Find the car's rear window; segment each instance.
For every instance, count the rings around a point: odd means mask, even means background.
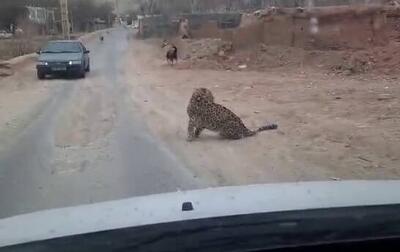
[[[81,52],[82,50],[81,45],[77,42],[49,42],[42,50],[42,52],[55,53],[59,53],[61,52],[66,53],[70,53]]]

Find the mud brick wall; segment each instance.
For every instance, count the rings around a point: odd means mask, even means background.
[[[223,13],[221,14],[213,13],[207,14],[182,14],[174,16],[163,16],[159,15],[155,16],[139,17],[139,30],[138,34],[140,38],[157,37],[164,37],[173,36],[177,34],[180,19],[189,19],[190,31],[194,37],[222,37],[225,29],[235,28],[239,26],[241,22],[241,13]]]
[[[387,20],[385,12],[380,9],[374,8],[355,9],[346,7],[338,8],[339,7],[330,8],[316,8],[308,13],[295,14],[292,10],[284,10],[287,12],[260,18],[250,14],[243,14],[240,25],[236,28],[222,29],[215,21],[209,21],[202,25],[197,25],[196,29],[191,29],[192,35],[196,38],[220,38],[232,41],[235,47],[242,47],[251,46],[257,43],[264,43],[268,45],[281,45],[305,48],[324,49],[332,50],[353,48],[358,49],[376,45],[383,45],[387,43],[389,39],[387,32]]]
[[[304,34],[301,35],[306,39],[301,43],[296,43],[300,46],[309,46],[324,49],[331,49],[352,48],[357,49],[377,45],[383,45],[388,42],[386,13],[379,9],[372,8],[358,9],[337,8],[332,10],[328,9],[318,12],[309,14],[314,16],[318,19],[317,31],[314,35],[310,31],[310,17],[305,18],[307,22],[303,27]]]
[[[205,21],[202,25],[194,26],[190,25],[191,29],[191,35],[195,38],[221,38],[228,41],[232,41],[236,46],[243,47],[257,43],[262,41],[263,28],[263,24],[260,22],[253,22],[256,20],[251,20],[246,23],[244,18],[240,14],[239,18],[235,17],[234,21],[224,18],[225,22],[221,24],[221,20],[216,21],[211,20]]]
[[[139,27],[138,32],[138,37],[142,38],[157,37],[167,37],[171,35],[172,34],[176,34],[178,30],[178,28],[177,23],[173,23],[168,17],[159,15],[159,16],[144,17],[140,17],[138,20]]]
[[[263,23],[263,38],[262,42],[268,45],[276,45],[291,46],[293,38],[294,24],[292,19],[285,16],[278,15],[271,17],[267,17],[263,20],[261,20]]]
[[[175,15],[181,13],[188,13],[192,14],[197,13],[229,13],[236,12],[253,11],[271,6],[280,7],[310,7],[333,6],[345,5],[364,4],[378,4],[382,2],[382,0],[190,0],[192,1],[184,0],[144,0],[153,6],[153,11],[157,10],[158,13],[169,15]]]
[[[350,49],[359,49],[376,45],[384,45],[388,43],[389,37],[387,30],[388,22],[385,11],[379,7],[373,6],[355,7],[344,6],[340,7],[318,7],[302,11],[292,8],[282,8],[277,12],[260,15],[234,13],[214,14],[188,14],[171,17],[159,16],[146,17],[140,20],[139,34],[144,38],[152,36],[165,37],[177,35],[179,19],[184,18],[189,19],[190,33],[193,38],[220,38],[232,41],[234,46],[240,48],[250,46],[259,43],[264,43],[268,45],[280,45],[327,50]]]

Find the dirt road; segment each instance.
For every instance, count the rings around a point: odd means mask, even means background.
[[[91,51],[91,71],[85,79],[63,79],[57,78],[38,81],[35,74],[34,62],[28,62],[20,67],[14,75],[0,80],[0,218],[22,213],[51,208],[68,206],[162,192],[190,189],[207,186],[204,182],[196,178],[175,156],[170,150],[150,134],[140,114],[135,110],[130,95],[131,89],[121,74],[124,55],[127,48],[126,31],[117,30],[107,35],[104,43],[93,40],[86,45]]]
[[[107,35],[103,44],[95,40],[87,45],[91,51],[92,71],[85,79],[76,80],[54,79],[36,81],[33,62],[27,63],[14,76],[0,79],[0,206],[0,217],[38,210],[155,193],[213,186],[316,180],[363,179],[400,179],[400,153],[399,102],[400,88],[395,75],[392,79],[363,75],[356,78],[340,75],[332,75],[306,67],[274,68],[263,72],[190,69],[184,61],[173,67],[167,66],[159,40],[131,40],[124,31],[119,30]],[[213,133],[205,131],[198,140],[186,143],[187,117],[185,109],[194,87],[207,87],[213,91],[217,102],[229,107],[240,116],[250,129],[273,122],[279,125],[279,130],[263,132],[256,136],[235,141],[223,140]]]
[[[148,121],[153,133],[169,144],[195,173],[199,177],[218,185],[236,185],[271,182],[354,179],[400,179],[400,130],[399,126],[400,114],[400,87],[396,75],[392,78],[363,75],[352,77],[341,75],[332,75],[314,68],[300,67],[278,67],[267,69],[263,72],[190,69],[184,61],[173,67],[166,66],[164,53],[160,48],[160,40],[145,40],[131,44],[124,74],[128,80],[141,80],[129,82],[135,91],[132,96]],[[187,126],[186,106],[195,87],[207,87],[213,91],[216,101],[230,108],[238,114],[251,129],[275,121],[279,126],[279,130],[263,132],[254,137],[235,141],[223,140],[211,132],[204,132],[198,140],[189,143],[185,141]]]

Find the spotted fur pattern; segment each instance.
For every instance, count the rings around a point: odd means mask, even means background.
[[[249,130],[244,124],[240,118],[229,109],[221,105],[214,102],[214,97],[211,91],[205,88],[197,88],[193,93],[187,108],[187,113],[189,117],[188,130],[188,141],[192,141],[193,139],[198,137],[203,130],[206,129],[219,133],[221,137],[229,139],[238,139],[254,135],[259,131],[271,129],[276,129],[277,125],[273,124],[264,126],[255,131]]]

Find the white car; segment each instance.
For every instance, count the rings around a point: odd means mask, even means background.
[[[129,251],[142,252],[155,251],[159,252],[168,251],[234,251],[303,252],[338,251],[343,252],[366,251],[399,251],[400,243],[400,181],[322,181],[225,187],[159,194],[71,207],[47,210],[0,219],[0,251],[37,252],[68,251]]]

